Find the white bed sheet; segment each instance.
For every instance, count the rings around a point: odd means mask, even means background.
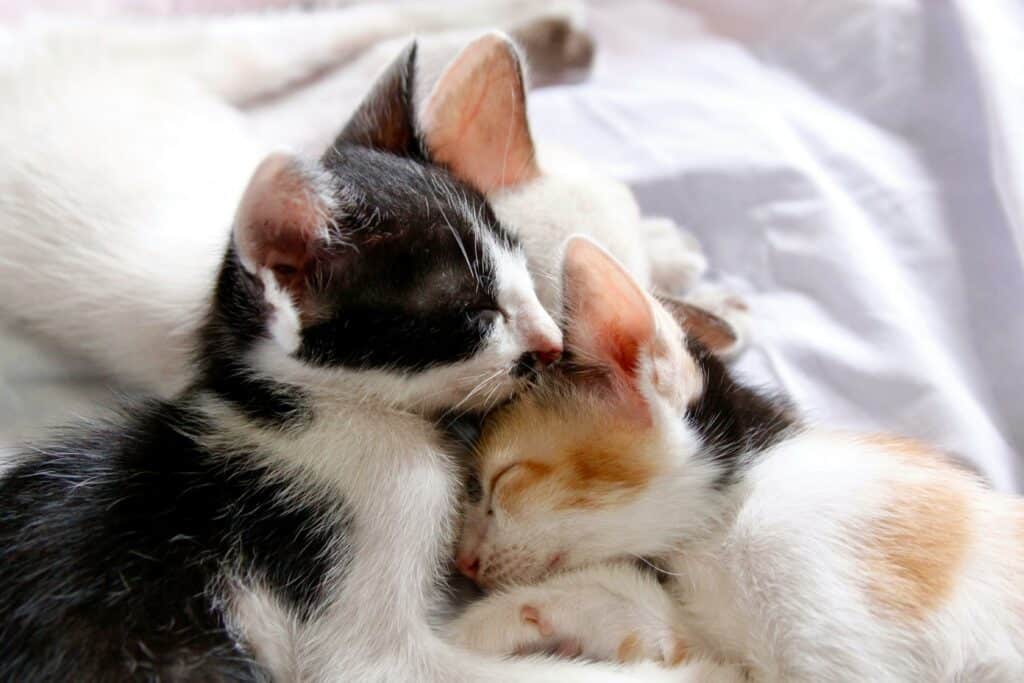
[[[773,0],[708,0],[685,2],[593,2],[590,20],[601,46],[593,78],[579,86],[537,91],[530,104],[536,136],[575,147],[601,169],[630,181],[646,211],[671,216],[699,237],[721,279],[748,296],[753,305],[755,345],[740,363],[746,377],[785,390],[813,417],[840,427],[891,431],[932,440],[975,465],[1001,490],[1024,486],[1024,359],[1024,257],[1021,223],[1024,75],[1018,52],[1024,38],[1024,10],[1012,3],[964,0],[963,8],[937,0]]]

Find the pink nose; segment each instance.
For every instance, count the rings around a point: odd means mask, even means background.
[[[522,316],[520,331],[527,353],[534,358],[537,365],[543,367],[554,363],[561,357],[563,350],[563,343],[561,331],[551,318],[541,309],[541,314]]]
[[[479,557],[472,555],[460,555],[456,560],[456,566],[460,573],[475,582],[478,576],[480,567],[480,562]]]
[[[559,344],[558,346],[550,346],[546,348],[534,350],[532,354],[535,359],[538,367],[543,368],[550,366],[559,360],[562,354],[562,348]]]
[[[544,368],[558,361],[562,355],[563,349],[561,339],[545,335],[535,335],[528,339],[528,343],[529,353],[538,368]]]

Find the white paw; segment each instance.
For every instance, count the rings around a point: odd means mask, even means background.
[[[465,647],[494,654],[528,654],[541,652],[570,657],[581,656],[593,660],[627,662],[649,660],[673,666],[686,659],[687,649],[675,626],[671,600],[653,580],[629,578],[622,582],[622,578],[629,570],[612,569],[608,571],[570,573],[554,577],[543,584],[518,588],[490,596],[472,606],[452,625],[451,636],[455,643]]]
[[[623,662],[652,661],[673,666],[685,660],[687,651],[684,641],[669,625],[652,620],[632,609],[623,598],[613,600],[605,600],[598,610],[591,605],[581,610],[579,605],[558,601],[545,604],[524,604],[520,609],[520,620],[536,629],[537,639],[528,646],[518,648],[518,653],[548,652],[564,656],[575,657],[579,656],[594,660]]]
[[[673,220],[666,218],[643,218],[641,224],[651,267],[652,283],[656,290],[672,294],[685,292],[693,287],[706,271],[708,266],[707,260],[696,238],[691,234],[681,229]]]

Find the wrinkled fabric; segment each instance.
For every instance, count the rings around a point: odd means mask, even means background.
[[[592,79],[580,86],[541,90],[532,97],[531,110],[536,137],[573,146],[599,168],[631,182],[645,211],[669,216],[699,237],[720,280],[749,298],[753,314],[754,346],[740,362],[740,371],[752,381],[785,391],[813,418],[838,427],[894,432],[933,441],[976,467],[1002,490],[1024,485],[1024,359],[1024,260],[1021,195],[1024,190],[1024,75],[1018,52],[1024,41],[1024,9],[1012,2],[876,0],[784,1],[706,0],[695,2],[594,2],[590,19],[601,49]]]

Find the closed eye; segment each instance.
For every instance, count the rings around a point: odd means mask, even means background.
[[[489,492],[493,494],[500,479],[511,470],[519,465],[519,463],[513,463],[498,471],[491,479],[489,486]]]
[[[489,516],[493,516],[494,512],[494,493],[499,482],[506,474],[518,466],[519,463],[514,463],[499,470],[490,480],[488,496],[488,503],[486,513]]]
[[[502,314],[499,310],[490,308],[467,309],[467,317],[476,328],[482,332],[486,332],[492,328]]]

